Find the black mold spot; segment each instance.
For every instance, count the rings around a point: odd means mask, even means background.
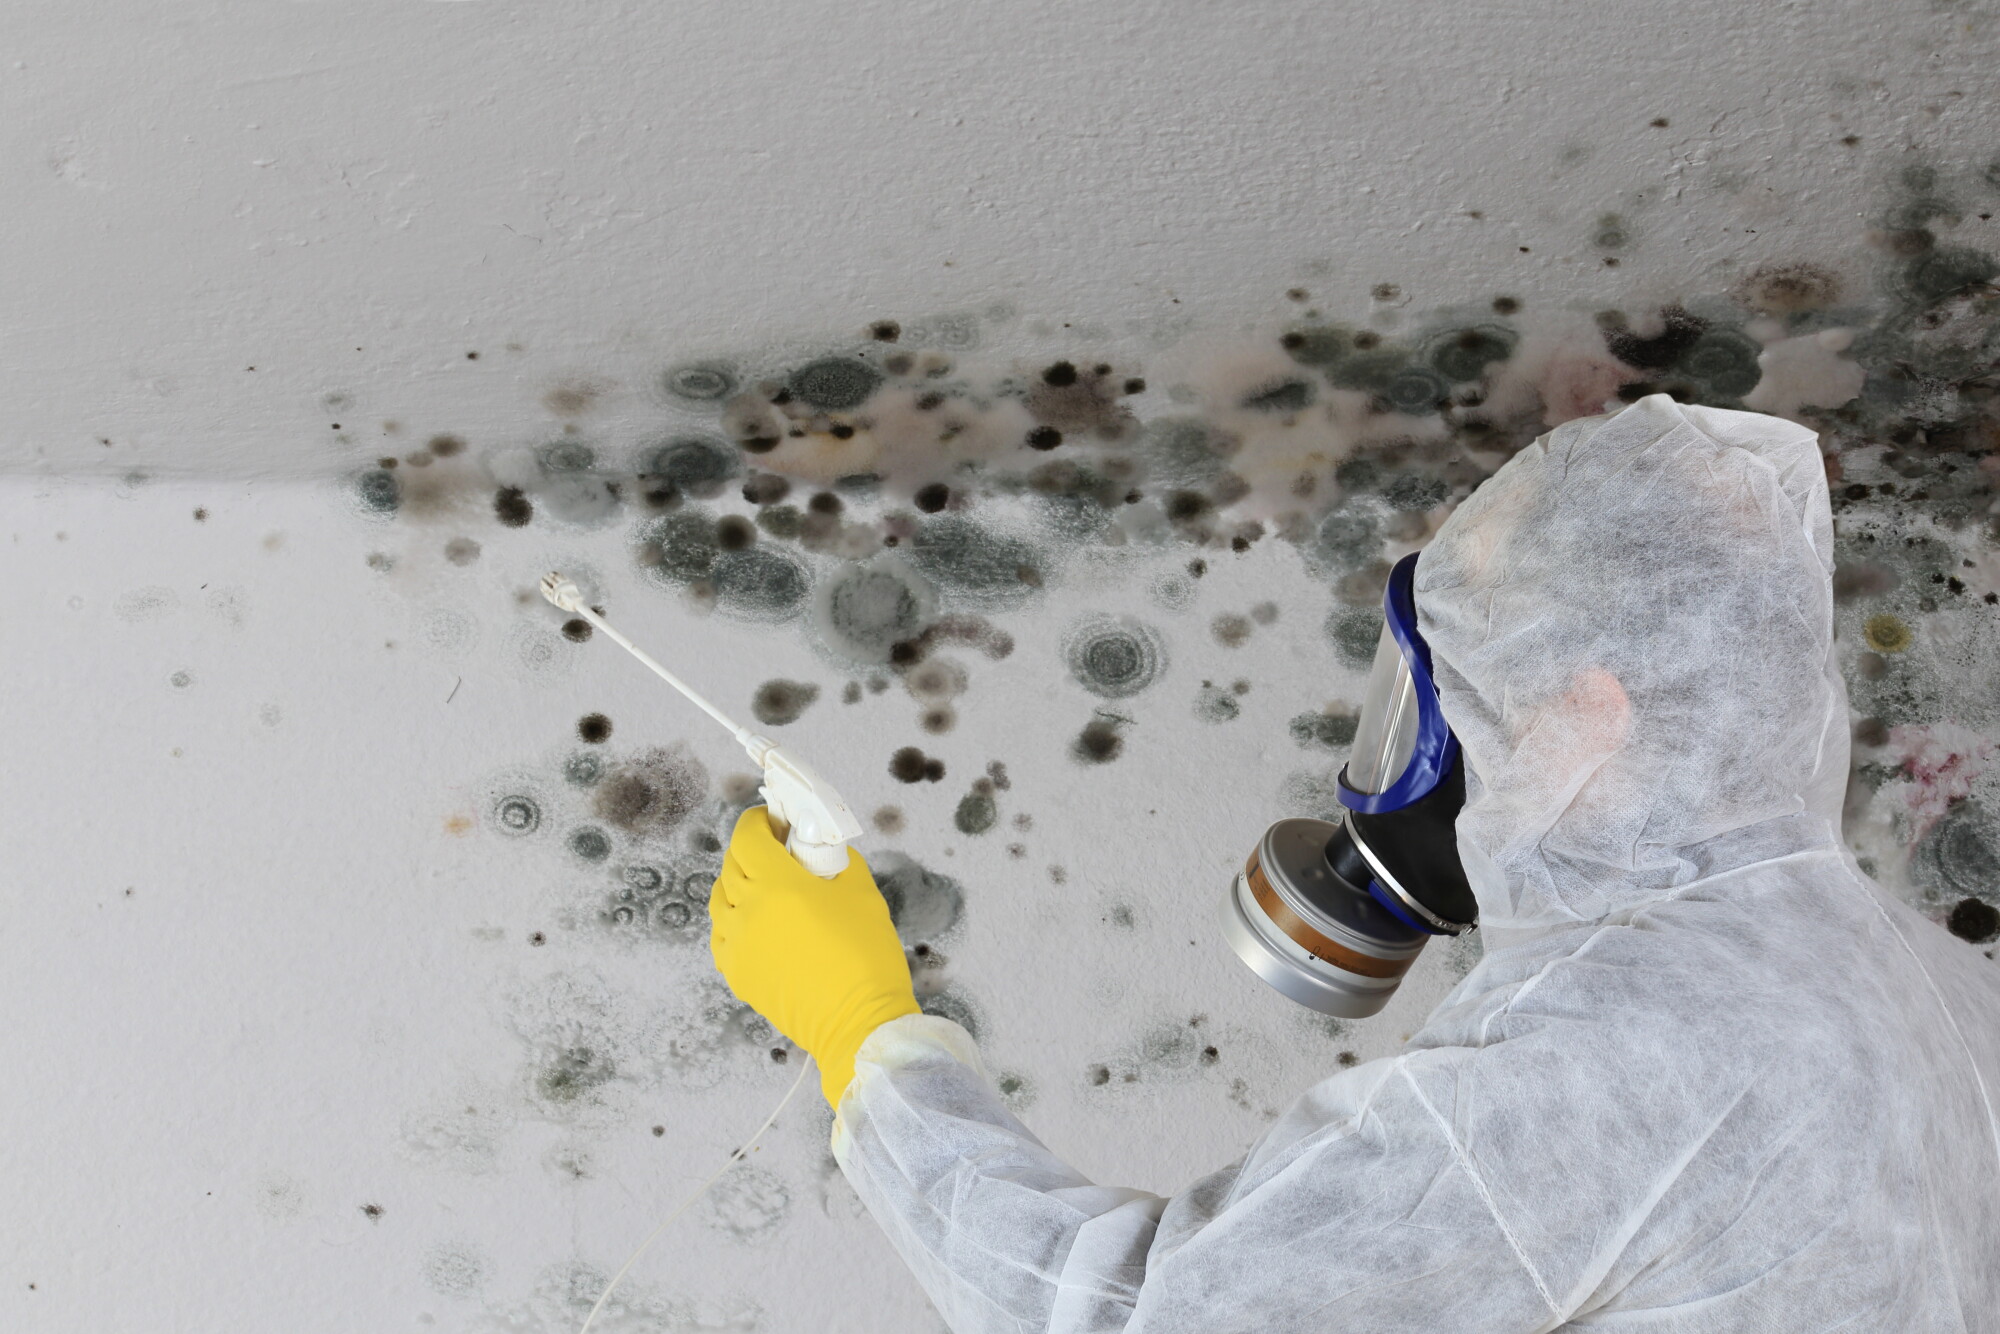
[[[1234,613],[1217,614],[1211,623],[1211,634],[1218,644],[1228,648],[1236,648],[1248,641],[1254,627],[1248,617]]]
[[[925,1014],[947,1019],[958,1024],[977,1040],[982,1026],[977,1010],[962,996],[951,988],[918,997],[920,1009]]]
[[[838,411],[856,408],[873,395],[883,378],[873,367],[852,358],[828,357],[809,363],[793,372],[787,380],[788,389],[801,401],[822,411]]]
[[[519,487],[502,487],[496,491],[493,503],[494,513],[501,524],[510,527],[521,527],[527,525],[533,517],[533,504]]]
[[[375,513],[393,513],[401,504],[401,484],[392,472],[380,468],[362,473],[356,483],[356,495],[364,508]],[[205,511],[199,511],[198,518],[206,518]]]
[[[1990,283],[2000,275],[2000,262],[1983,252],[1961,247],[1931,249],[1915,258],[1903,271],[1903,285],[1909,296],[1922,306],[1934,305],[1969,288]]]
[[[613,1078],[617,1071],[610,1059],[588,1047],[572,1046],[555,1052],[536,1075],[536,1086],[542,1097],[550,1101],[562,1103],[573,1102]]]
[[[808,502],[807,508],[812,513],[824,515],[838,515],[844,511],[844,503],[838,495],[830,491],[821,491],[814,494]]]
[[[900,781],[907,783],[922,781],[936,782],[941,780],[945,772],[943,761],[927,756],[918,747],[903,747],[894,752],[889,763],[889,772]]]
[[[1503,315],[1511,315],[1517,313],[1521,308],[1521,302],[1515,297],[1503,295],[1494,298],[1490,305],[1496,313]]]
[[[757,527],[774,537],[790,540],[799,537],[803,530],[803,512],[793,505],[775,504],[760,510],[756,518]]]
[[[1073,364],[1067,361],[1058,361],[1045,369],[1042,374],[1043,383],[1056,387],[1064,387],[1076,384],[1078,377],[1077,370]]]
[[[1760,266],[1744,277],[1731,291],[1736,299],[1756,310],[1774,314],[1790,314],[1829,307],[1840,297],[1839,277],[1830,270],[1808,263],[1787,263]]]
[[[901,852],[885,851],[870,858],[875,878],[900,937],[906,946],[918,946],[946,936],[961,918],[965,899],[961,885],[953,878],[931,870]]]
[[[1754,389],[1762,376],[1758,360],[1761,346],[1747,336],[1732,330],[1709,330],[1698,336],[1676,364],[1676,368],[1697,381],[1712,394],[1725,399],[1739,398]]]
[[[1357,728],[1358,719],[1355,715],[1318,712],[1295,715],[1289,723],[1290,734],[1297,743],[1303,746],[1316,746],[1337,750],[1351,745]]]
[[[727,482],[739,474],[742,466],[741,455],[737,449],[719,438],[706,434],[678,435],[642,452],[638,472],[642,480],[656,479],[669,484],[677,490],[698,497],[711,497],[719,493]]]
[[[997,819],[997,808],[994,798],[988,793],[973,791],[961,799],[954,814],[954,824],[961,833],[968,835],[979,835],[991,829]]]
[[[1433,343],[1429,356],[1430,366],[1447,380],[1460,383],[1479,380],[1489,365],[1507,360],[1514,353],[1515,339],[1511,331],[1495,325],[1475,325],[1447,332]]]
[[[1308,326],[1288,331],[1279,338],[1280,344],[1296,363],[1309,366],[1324,366],[1332,364],[1348,354],[1353,348],[1353,337],[1347,330],[1325,326]]]
[[[717,545],[722,552],[740,551],[754,544],[756,537],[756,528],[749,520],[737,515],[730,515],[719,519],[716,530]]]
[[[943,483],[933,483],[916,490],[914,501],[918,509],[925,513],[937,513],[946,508],[950,499],[950,489]]]
[[[602,830],[588,825],[572,832],[566,842],[572,854],[587,862],[599,862],[605,860],[611,852],[611,842],[609,836]]]
[[[1976,944],[1989,941],[2000,935],[2000,910],[1976,898],[1967,897],[1959,902],[1952,910],[1947,920],[1947,927],[1954,935]]]
[[[1287,378],[1253,391],[1241,399],[1239,406],[1247,410],[1277,414],[1297,412],[1309,407],[1316,397],[1311,382],[1298,378]]]
[[[1087,1082],[1093,1086],[1104,1086],[1110,1082],[1110,1071],[1108,1067],[1101,1064],[1090,1066],[1086,1073]]]
[[[759,686],[753,697],[752,714],[762,723],[775,726],[791,724],[819,697],[819,687],[815,684],[774,678]]]
[[[612,721],[603,713],[591,713],[580,719],[577,725],[577,731],[580,738],[587,743],[600,744],[609,739],[612,733]]]
[[[668,835],[706,798],[709,778],[703,766],[683,749],[655,747],[613,768],[598,784],[593,796],[593,809],[600,818],[629,833],[642,836]]]
[[[990,530],[959,515],[945,514],[924,521],[906,547],[912,564],[938,583],[978,599],[1013,602],[1040,583],[1038,552],[1023,541]]]
[[[661,383],[669,394],[689,402],[706,403],[724,400],[737,391],[738,381],[735,370],[724,362],[698,362],[671,368],[662,375]]]
[[[1141,692],[1153,683],[1165,666],[1165,654],[1162,638],[1150,627],[1129,618],[1094,617],[1077,624],[1066,637],[1063,656],[1075,681],[1102,698],[1124,698]]]
[[[1082,763],[1093,764],[1108,763],[1117,758],[1122,751],[1123,741],[1121,730],[1126,720],[1114,716],[1100,715],[1084,726],[1071,745],[1071,756]]]
[[[462,453],[465,448],[464,440],[454,435],[440,434],[432,437],[427,441],[426,450],[436,458],[449,458]]]
[[[1443,480],[1411,474],[1405,474],[1394,479],[1383,491],[1383,498],[1392,510],[1416,512],[1428,511],[1442,504],[1449,495],[1450,488]]]
[[[742,486],[742,497],[748,503],[762,507],[781,501],[791,492],[791,482],[787,477],[773,473],[754,473]]]
[[[1692,348],[1708,325],[1679,306],[1669,306],[1660,311],[1662,330],[1651,337],[1641,337],[1628,326],[1622,316],[1607,320],[1602,327],[1602,334],[1608,351],[1619,360],[1639,370],[1657,371],[1669,369]]]
[[[561,630],[565,637],[573,642],[581,643],[589,640],[594,632],[590,623],[580,618],[571,618],[562,625]]]
[[[869,329],[870,336],[878,341],[891,342],[897,341],[901,334],[901,326],[896,320],[880,320],[872,324]]]
[[[1026,436],[1026,442],[1031,448],[1043,451],[1052,450],[1061,444],[1063,437],[1061,432],[1053,427],[1043,426],[1032,429]]]
[[[502,797],[494,804],[494,821],[503,832],[514,835],[526,835],[538,829],[542,818],[541,810],[537,802],[531,797],[517,794]]]
[[[927,630],[933,616],[930,586],[898,560],[889,557],[866,564],[848,565],[823,585],[818,606],[819,629],[831,648],[861,662],[889,662],[896,645],[913,642]]]
[[[1326,632],[1342,660],[1351,667],[1366,668],[1373,662],[1382,627],[1382,614],[1370,608],[1340,608],[1330,614],[1326,623]]]

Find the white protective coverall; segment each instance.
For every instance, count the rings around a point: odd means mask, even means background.
[[[962,1028],[925,1015],[891,1021],[868,1038],[835,1126],[836,1159],[957,1334],[992,1331],[1277,1332],[1288,1331],[1994,1331],[2000,1324],[2000,966],[1894,900],[1860,872],[1839,837],[1850,723],[1833,656],[1830,506],[1813,433],[1774,418],[1681,406],[1655,395],[1613,416],[1569,423],[1524,449],[1457,510],[1419,560],[1414,594],[1448,718],[1464,745],[1469,792],[1456,835],[1478,899],[1485,955],[1398,1055],[1340,1071],[1300,1096],[1240,1161],[1170,1198],[1091,1184],[1049,1152],[1002,1106]]]

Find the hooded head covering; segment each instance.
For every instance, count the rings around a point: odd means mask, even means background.
[[[1773,854],[1785,840],[1825,843],[1836,829],[1848,762],[1845,695],[1832,658],[1831,529],[1822,461],[1812,431],[1784,421],[1686,406],[1654,394],[1613,417],[1573,421],[1520,452],[1454,513],[1419,559],[1414,587],[1421,628],[1431,647],[1444,714],[1463,743],[1469,788],[1457,835],[1488,932],[1592,921],[1629,909],[1714,868],[1718,848],[1740,861]]]

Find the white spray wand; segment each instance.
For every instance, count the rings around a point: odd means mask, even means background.
[[[833,878],[849,863],[848,843],[863,833],[859,821],[837,791],[804,762],[784,751],[772,740],[738,725],[674,674],[605,621],[585,603],[576,583],[553,571],[539,581],[543,596],[557,607],[579,617],[612,639],[729,731],[762,771],[763,782],[760,788],[774,832],[786,841],[787,850],[807,869],[821,878]]]

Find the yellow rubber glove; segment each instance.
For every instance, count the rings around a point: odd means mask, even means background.
[[[834,1107],[853,1077],[855,1055],[866,1036],[891,1019],[919,1012],[905,956],[885,902],[862,858],[850,850],[848,867],[832,879],[820,879],[800,865],[773,834],[764,807],[752,807],[740,816],[710,900],[712,954],[731,991],[818,1062],[825,1099]]]

